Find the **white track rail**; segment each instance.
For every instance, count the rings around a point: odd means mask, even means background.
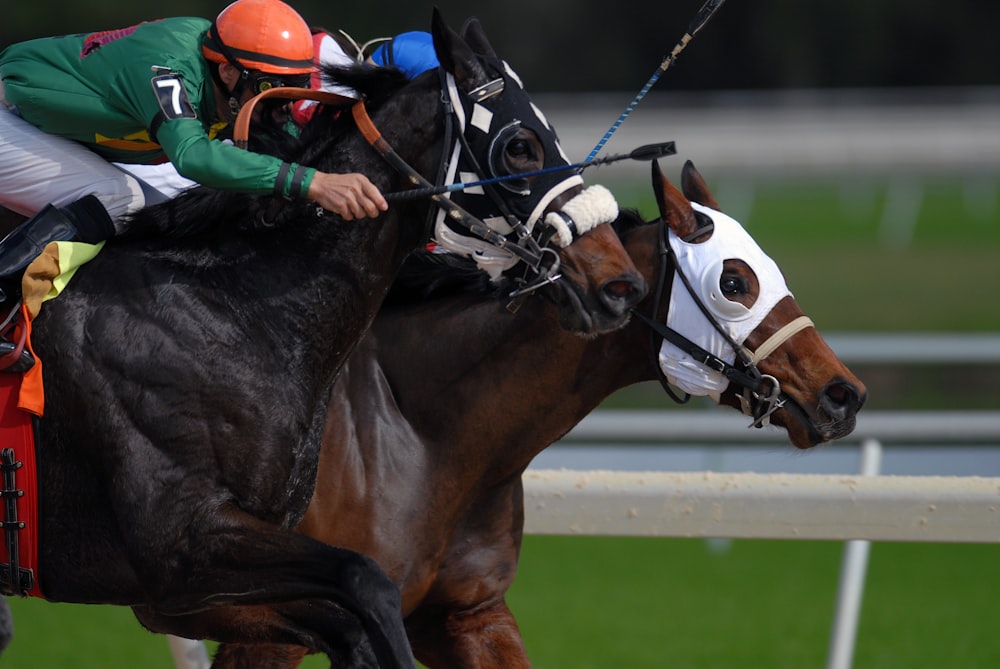
[[[833,474],[593,471],[530,469],[523,476],[525,495],[525,531],[531,534],[818,540],[846,541],[826,669],[850,669],[871,541],[1000,543],[1000,477],[874,475],[879,466],[864,464],[880,458],[882,442],[931,447],[974,444],[1000,446],[1000,412],[901,412],[862,412],[850,442],[862,444],[862,471],[859,475]],[[620,411],[601,410],[585,418],[561,443],[637,444],[669,449],[671,442],[696,442],[704,445],[780,443],[785,437],[778,430],[748,430],[742,417],[728,416],[722,410]],[[209,669],[210,662],[202,642],[169,637],[170,647],[177,669]]]
[[[1000,478],[959,477],[818,475],[692,472],[681,473],[550,470],[530,470],[524,475],[526,531],[534,534],[625,536],[696,537],[944,542],[1000,542]]]

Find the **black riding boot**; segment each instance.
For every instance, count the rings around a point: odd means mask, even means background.
[[[34,216],[23,223],[0,241],[0,302],[20,295],[21,272],[41,254],[47,244],[54,241],[81,241],[93,244],[111,237],[114,233],[114,226],[111,218],[96,196],[89,195],[61,208],[48,205]]]
[[[0,302],[5,306],[0,318],[5,335],[14,322],[17,300],[20,296],[23,270],[41,254],[47,244],[54,241],[81,241],[93,244],[111,237],[114,233],[113,221],[96,196],[89,195],[62,208],[48,205],[33,217],[23,223],[0,241]],[[24,372],[33,366],[34,360],[30,353],[19,344],[6,340],[4,334],[0,337],[0,372]],[[12,362],[2,356],[15,356]]]

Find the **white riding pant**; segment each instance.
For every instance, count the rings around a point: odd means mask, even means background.
[[[0,204],[25,216],[32,216],[47,205],[64,206],[89,194],[95,195],[104,205],[119,231],[121,219],[148,204],[141,182],[77,142],[44,132],[21,118],[7,103],[0,80]]]

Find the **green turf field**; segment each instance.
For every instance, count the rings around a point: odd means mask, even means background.
[[[831,542],[736,541],[720,547],[703,540],[576,538],[527,536],[518,579],[509,597],[536,669],[686,669],[803,669],[824,667],[832,620],[842,544]],[[873,544],[856,652],[856,669],[993,669],[1000,666],[995,577],[1000,558],[998,545]],[[173,669],[166,640],[142,630],[127,610],[18,600],[12,602],[18,628],[16,641],[0,661],[3,669]],[[321,657],[310,657],[304,665],[310,669],[328,666]]]
[[[537,669],[589,668],[798,669],[824,666],[842,546],[831,542],[733,542],[724,551],[698,540],[527,537],[518,579],[509,597]],[[825,331],[1000,331],[1000,175],[971,183],[957,179],[760,182],[750,189],[743,183],[712,183],[723,207],[738,216],[784,270],[804,311]],[[876,544],[873,549],[856,656],[856,669],[992,669],[1000,666],[996,578],[1000,547],[980,545]],[[173,665],[165,639],[142,631],[128,610],[15,600],[16,641],[0,661],[0,669],[170,669]],[[868,406],[899,408],[996,408],[996,369],[964,396],[957,382],[942,396],[934,371],[920,370],[917,384],[912,375],[888,380]],[[644,184],[632,193],[616,191],[620,201],[651,215],[654,207]],[[310,669],[326,666],[320,657],[306,663]]]
[[[754,184],[709,182],[723,209],[738,219],[784,270],[790,287],[804,310],[823,331],[909,331],[990,332],[1000,330],[1000,308],[986,295],[1000,280],[1000,175],[971,184],[956,177],[912,179],[904,187],[885,177],[859,182],[843,179],[762,180]],[[621,204],[637,207],[647,219],[655,214],[655,205],[645,188],[615,190]]]

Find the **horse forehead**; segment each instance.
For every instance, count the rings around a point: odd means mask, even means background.
[[[738,222],[721,212],[693,203],[696,210],[710,217],[715,225],[714,231],[707,241],[699,243],[688,243],[671,236],[681,269],[690,280],[703,303],[728,330],[735,341],[742,342],[764,320],[779,301],[790,293],[783,275],[777,265],[759,246]],[[719,282],[727,259],[738,259],[746,263],[758,280],[759,292],[750,308],[730,300],[722,293]]]
[[[474,106],[478,108],[488,110],[491,122],[494,117],[499,121],[494,127],[502,127],[513,121],[517,121],[526,126],[541,132],[554,134],[554,130],[543,112],[531,99],[525,88],[520,77],[507,61],[483,57],[486,71],[494,71],[498,77],[504,80],[504,87],[497,95],[486,98]],[[481,128],[488,133],[490,128]]]
[[[692,203],[693,208],[711,218],[714,224],[714,233],[703,243],[689,243],[672,236],[679,261],[684,269],[700,277],[709,267],[721,274],[722,262],[729,259],[737,259],[745,262],[756,275],[762,288],[766,285],[779,286],[787,290],[784,277],[776,263],[760,247],[738,221],[723,213],[696,203]]]
[[[504,70],[513,81],[523,90],[523,82],[515,70],[511,67],[507,61],[501,61]]]
[[[507,76],[507,78],[515,83],[521,91],[526,101],[529,108],[540,125],[546,132],[555,134],[555,131],[542,111],[530,98],[524,88],[523,82],[507,61],[501,61],[503,69]],[[560,145],[559,149],[564,159],[569,162],[568,156],[566,157]],[[555,145],[559,145],[558,140]]]

